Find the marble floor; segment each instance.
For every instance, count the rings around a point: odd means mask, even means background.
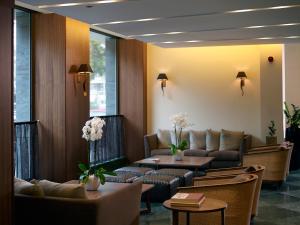
[[[274,185],[263,186],[261,193],[259,207],[259,212],[257,216],[254,220],[252,224],[255,225],[300,225],[300,170],[291,172],[286,181],[281,187]],[[140,221],[140,225],[171,225],[171,215],[169,211],[164,208],[161,204],[154,203],[152,206],[152,213],[146,215],[142,215]]]

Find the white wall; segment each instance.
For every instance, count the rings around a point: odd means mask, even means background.
[[[241,46],[219,47],[183,48],[160,48],[152,45],[148,45],[147,95],[148,133],[154,132],[159,128],[171,128],[169,120],[169,116],[175,113],[182,112],[188,112],[190,120],[194,125],[192,129],[205,129],[210,128],[218,130],[222,128],[232,130],[243,130],[247,133],[252,134],[254,138],[254,145],[258,145],[264,142],[266,133],[262,127],[262,121],[274,119],[278,123],[279,114],[282,115],[282,111],[277,112],[278,115],[267,118],[266,113],[262,113],[262,99],[261,91],[265,92],[268,85],[261,87],[261,70],[264,66],[261,60],[261,54],[266,51],[272,49],[272,54],[281,55],[281,45],[263,46]],[[234,79],[239,70],[245,71],[248,77],[245,88],[245,96],[241,96],[241,92],[239,88],[239,80]],[[169,80],[163,97],[160,87],[160,83],[156,80],[157,76],[160,72],[166,72]],[[281,106],[282,99],[278,99],[270,105],[276,104]],[[280,72],[275,74],[279,76],[281,82],[281,67],[276,67]],[[276,63],[281,64],[280,57]],[[266,73],[271,71],[265,69]],[[273,83],[272,79],[268,82]]]

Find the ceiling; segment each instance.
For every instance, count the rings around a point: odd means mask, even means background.
[[[21,2],[42,10],[59,14],[77,19],[88,23],[101,30],[108,31],[122,37],[136,39],[163,47],[185,47],[250,44],[285,43],[292,43],[296,42],[300,43],[300,0],[104,0],[100,1],[86,0],[21,0]]]

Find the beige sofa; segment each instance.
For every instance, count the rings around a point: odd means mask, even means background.
[[[215,157],[211,164],[211,168],[217,168],[232,167],[241,166],[243,159],[243,155],[251,146],[251,135],[246,135],[242,132],[222,130],[220,131],[214,131],[209,129],[205,131],[196,131],[194,130],[182,132],[182,139],[188,141],[188,146],[184,153],[185,156],[205,157],[207,156],[211,157]],[[169,144],[174,143],[174,138],[175,136],[173,132],[168,130],[158,130],[157,134],[146,135],[144,138],[145,156],[148,157],[155,155],[171,155]]]
[[[19,194],[15,195],[15,225],[22,225],[26,224],[37,225],[138,225],[139,221],[141,190],[142,184],[139,182],[129,184],[117,183],[106,183],[104,186],[100,187],[100,191],[87,192],[87,199],[77,199],[45,196],[43,197],[37,197]]]

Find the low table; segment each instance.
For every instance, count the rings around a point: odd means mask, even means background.
[[[142,165],[147,165],[156,166],[157,168],[162,166],[166,167],[187,168],[193,168],[196,170],[206,165],[211,163],[211,161],[216,157],[203,157],[185,156],[184,155],[183,160],[179,161],[175,160],[173,156],[165,155],[156,155],[151,157],[147,158],[134,162],[135,164]],[[156,159],[160,159],[158,161],[154,160]]]
[[[165,201],[163,204],[164,207],[170,210],[172,210],[172,217],[173,225],[179,225],[178,221],[179,217],[178,216],[179,212],[187,213],[186,214],[186,225],[190,225],[190,213],[205,213],[221,211],[221,225],[225,225],[225,212],[224,212],[227,207],[227,203],[223,201],[215,199],[210,198],[206,198],[202,204],[199,208],[195,207],[177,207],[171,206],[170,201],[170,200]]]

